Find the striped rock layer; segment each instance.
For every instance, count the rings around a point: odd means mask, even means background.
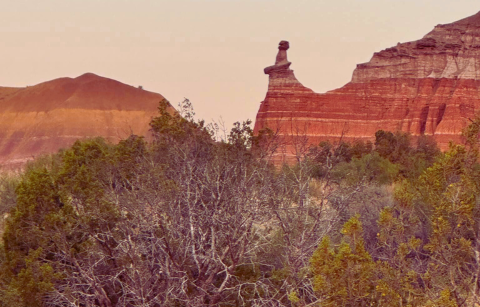
[[[158,106],[163,96],[124,84],[114,80],[88,73],[76,78],[61,78],[25,88],[12,88],[0,87],[0,165],[5,169],[18,168],[26,162],[40,155],[56,152],[60,149],[69,147],[78,139],[100,136],[112,142],[117,142],[133,134],[149,137],[149,123],[152,117],[158,116]]]
[[[276,64],[265,69],[265,73],[269,75],[269,85],[267,94],[259,109],[255,124],[255,132],[267,127],[275,131],[286,145],[281,156],[293,156],[310,144],[316,144],[324,140],[373,140],[375,132],[381,130],[410,132],[413,136],[423,135],[433,135],[442,150],[448,148],[449,141],[459,142],[461,130],[473,119],[480,106],[480,12],[475,15],[450,24],[439,25],[421,39],[417,41],[402,43],[374,54],[371,60],[367,63],[357,65],[351,81],[341,88],[322,94],[316,93],[302,85],[296,78],[287,60],[285,46],[278,53],[284,53],[282,64],[277,60]]]

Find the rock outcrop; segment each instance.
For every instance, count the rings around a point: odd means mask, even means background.
[[[21,166],[27,161],[42,154],[53,153],[61,148],[65,148],[73,144],[75,140],[83,138],[101,136],[112,142],[116,142],[133,134],[149,136],[149,123],[152,117],[157,116],[159,103],[164,97],[159,94],[126,85],[117,81],[88,73],[76,78],[61,78],[25,88],[10,88],[0,87],[0,164],[5,168],[15,168]]]
[[[261,104],[255,123],[255,131],[268,127],[277,132],[279,136],[287,145],[281,156],[292,156],[309,144],[317,144],[323,140],[339,140],[374,139],[374,135],[377,130],[404,131],[416,136],[424,134],[433,135],[442,149],[446,149],[450,140],[459,142],[461,131],[475,115],[480,107],[480,12],[475,15],[450,24],[436,26],[431,32],[418,41],[403,43],[376,53],[368,63],[357,65],[350,83],[339,89],[322,94],[318,94],[303,86],[295,77],[286,56],[287,42],[281,42],[276,64],[265,69],[265,73],[269,75],[269,87],[265,99]]]

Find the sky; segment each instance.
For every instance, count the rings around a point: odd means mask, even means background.
[[[0,0],[0,86],[23,87],[62,77],[75,77],[89,72],[161,94],[175,105],[187,97],[193,104],[197,118],[224,123],[228,129],[234,121],[254,120],[260,103],[265,98],[269,77],[263,73],[263,68],[274,64],[279,40],[289,40],[288,58],[298,80],[306,86],[319,93],[338,88],[349,82],[356,64],[368,62],[374,53],[402,42],[417,40],[432,30],[435,25],[449,23],[472,15],[480,11],[480,0],[223,0]]]

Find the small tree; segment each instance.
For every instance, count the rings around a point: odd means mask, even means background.
[[[363,230],[358,216],[354,216],[345,224],[342,230],[344,238],[341,244],[336,248],[332,247],[329,237],[324,237],[320,245],[311,258],[311,266],[314,277],[314,288],[320,298],[320,306],[371,306],[375,299],[375,264],[368,252],[365,250],[362,235]]]

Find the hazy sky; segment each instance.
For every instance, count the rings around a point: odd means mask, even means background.
[[[283,39],[290,41],[289,59],[296,76],[304,85],[320,93],[340,87],[349,82],[356,64],[369,61],[374,52],[405,42],[419,39],[438,24],[449,23],[474,14],[480,10],[480,0],[234,0],[0,0],[0,86],[27,86],[60,77],[75,77],[90,72],[162,94],[174,104],[186,97],[192,101],[198,117],[208,120],[223,118],[227,124],[249,118],[253,120],[267,90],[268,76],[263,74],[264,67],[274,64],[278,42]]]

